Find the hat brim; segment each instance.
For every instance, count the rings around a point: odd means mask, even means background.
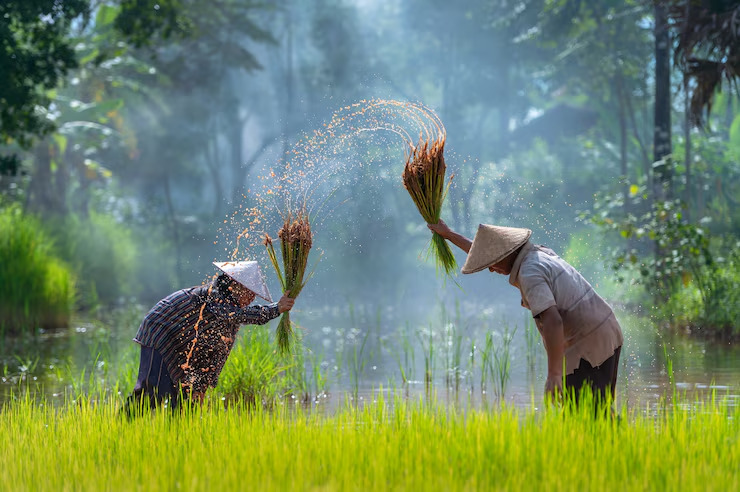
[[[528,241],[532,233],[530,229],[495,226],[480,224],[472,243],[465,262],[461,270],[462,274],[472,274],[487,269],[505,259]]]
[[[244,261],[242,262],[212,262],[216,267],[230,278],[247,289],[255,293],[256,295],[269,302],[273,302],[260,268],[256,261]]]

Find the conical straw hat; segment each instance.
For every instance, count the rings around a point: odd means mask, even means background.
[[[257,261],[239,261],[235,262],[213,262],[213,264],[230,277],[268,302],[273,302],[260,268]]]
[[[480,224],[465,262],[461,270],[464,275],[480,271],[504,259],[519,247],[526,243],[532,233],[530,229],[508,227]]]

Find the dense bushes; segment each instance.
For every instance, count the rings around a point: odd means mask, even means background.
[[[43,222],[34,216],[24,213],[18,204],[0,207],[0,330],[9,333],[40,328],[66,327],[75,308],[87,311],[135,302],[143,297],[159,296],[173,288],[174,266],[165,241],[157,234],[151,234],[144,228],[136,235],[129,225],[116,219],[111,215],[92,212],[84,219],[75,215]]]
[[[668,320],[674,327],[685,327],[697,334],[726,340],[740,338],[740,326],[737,321],[740,317],[740,244],[736,243],[730,250],[728,257],[710,258],[707,264],[694,269],[693,273],[680,288],[673,291],[668,301],[661,309],[661,318]]]
[[[18,205],[0,209],[0,329],[4,332],[18,332],[31,330],[66,326],[74,306],[75,289],[74,284],[74,276],[70,268],[55,253],[52,242],[38,220],[31,216],[22,213]]]
[[[50,226],[62,257],[66,259],[78,274],[78,288],[80,305],[84,308],[96,307],[99,303],[105,305],[116,303],[121,297],[129,297],[135,294],[136,256],[137,249],[130,229],[123,224],[119,224],[109,216],[92,212],[85,221],[76,216],[71,215]]]
[[[706,224],[712,223],[710,218],[694,224],[685,219],[686,205],[679,200],[654,201],[649,203],[646,192],[634,185],[633,201],[627,201],[629,213],[624,212],[625,197],[621,195],[597,194],[593,212],[584,214],[584,218],[597,226],[611,243],[608,262],[619,280],[640,284],[651,297],[653,314],[657,316],[659,321],[674,328],[686,329],[712,338],[727,339],[740,336],[740,327],[736,324],[740,310],[740,242],[731,234],[714,234]]]

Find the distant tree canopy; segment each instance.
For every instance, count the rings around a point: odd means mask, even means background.
[[[29,146],[33,136],[43,134],[51,130],[53,125],[38,112],[36,108],[47,106],[50,97],[44,92],[56,87],[67,72],[78,65],[73,48],[67,34],[73,20],[88,12],[88,0],[3,0],[0,4],[0,89],[0,144],[14,140],[24,147]]]
[[[184,14],[186,1],[180,0],[120,0],[120,11],[115,21],[115,28],[128,39],[130,43],[137,47],[148,46],[157,38],[167,39],[173,36],[183,35],[193,26]]]
[[[76,40],[72,33],[74,22],[79,21],[78,28],[87,25],[92,12],[90,0],[3,0],[0,4],[0,100],[0,144],[16,142],[21,148],[29,148],[34,137],[45,135],[54,129],[54,121],[46,117],[40,109],[48,107],[52,99],[49,91],[59,87],[69,71],[79,67],[74,47]],[[176,33],[183,33],[190,23],[177,13],[182,10],[182,0],[121,0],[114,26],[121,37],[134,46],[146,45],[155,37],[166,38]],[[17,156],[0,156],[0,173],[13,174],[18,168]],[[95,60],[99,63],[105,60],[104,53]]]

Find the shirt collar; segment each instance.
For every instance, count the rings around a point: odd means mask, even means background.
[[[509,276],[509,283],[514,286],[518,288],[519,286],[519,282],[518,280],[520,267],[522,262],[525,257],[535,246],[528,240],[523,247],[522,247],[513,264],[511,272]]]

